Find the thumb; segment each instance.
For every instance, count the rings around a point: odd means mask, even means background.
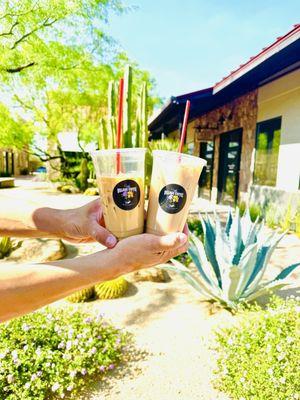
[[[156,237],[156,243],[152,243],[154,244],[154,250],[157,251],[165,251],[175,249],[184,245],[187,241],[187,235],[181,232],[175,232],[177,233],[172,233],[164,236],[158,237]]]
[[[96,222],[92,224],[90,236],[98,242],[107,247],[108,248],[113,248],[117,243],[117,238],[106,229],[100,225]]]

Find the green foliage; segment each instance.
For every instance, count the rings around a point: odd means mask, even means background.
[[[255,222],[257,218],[262,219],[263,213],[263,211],[260,205],[256,203],[250,203],[249,207],[248,208],[246,202],[243,201],[238,204],[241,216],[243,216],[247,208],[249,209],[249,211],[252,222]]]
[[[67,396],[78,400],[80,389],[92,380],[99,379],[102,374],[115,368],[115,364],[123,359],[122,350],[125,343],[125,336],[122,332],[103,321],[102,316],[91,314],[70,308],[68,309],[47,309],[15,319],[5,324],[0,325],[0,360],[1,364],[0,375],[0,398],[8,400],[29,400],[58,399]]]
[[[63,193],[65,193],[74,194],[79,193],[79,189],[73,185],[71,184],[67,184],[63,185],[57,188]]]
[[[218,358],[215,384],[216,388],[224,392],[233,400],[282,400],[294,400],[299,398],[300,388],[299,372],[300,358],[300,322],[299,313],[300,301],[292,299],[286,300],[273,299],[267,310],[258,309],[245,312],[242,321],[236,326],[218,332],[216,337]]]
[[[76,179],[76,182],[78,187],[81,191],[85,191],[87,189],[88,185],[89,172],[88,165],[88,161],[86,158],[82,158],[80,166],[80,172]]]
[[[295,221],[295,228],[296,234],[299,238],[300,236],[300,204],[299,204],[296,212]]]
[[[283,232],[284,231],[288,231],[291,229],[291,225],[293,220],[293,216],[291,203],[290,202],[284,212],[283,217],[280,222],[280,226]]]
[[[0,147],[12,147],[22,149],[26,144],[30,144],[33,138],[33,134],[34,130],[32,124],[23,120],[19,116],[13,117],[8,108],[4,104],[0,103]]]
[[[103,282],[96,284],[94,289],[97,297],[104,300],[107,299],[112,299],[122,297],[126,292],[128,288],[128,283],[122,276],[115,279]]]
[[[282,213],[278,206],[274,204],[270,204],[266,207],[265,214],[265,219],[266,225],[272,229],[274,229],[278,227],[282,218]]]
[[[94,287],[89,287],[91,288],[86,288],[76,292],[66,298],[69,301],[73,303],[80,303],[85,302],[91,298],[94,294]]]
[[[8,237],[3,237],[1,238],[0,239],[0,259],[2,259],[10,254],[13,249],[13,245],[12,240]]]
[[[241,218],[237,207],[234,218],[230,211],[224,228],[216,214],[214,223],[209,216],[201,219],[204,235],[204,244],[194,235],[190,234],[190,246],[188,252],[200,273],[197,278],[185,266],[176,260],[172,260],[173,265],[165,264],[164,268],[178,273],[201,294],[208,299],[216,301],[232,309],[236,309],[239,303],[251,301],[258,297],[286,286],[290,283],[286,279],[300,264],[294,264],[284,269],[273,280],[262,283],[264,274],[271,256],[276,247],[283,236],[273,232],[267,236],[262,224],[252,223],[248,209]]]

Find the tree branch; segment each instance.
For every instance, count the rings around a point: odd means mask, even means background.
[[[29,68],[35,65],[37,63],[33,62],[31,62],[25,65],[13,68],[5,68],[6,72],[11,73],[16,73],[20,72],[25,69]]]
[[[13,34],[13,30],[19,23],[17,19],[12,25],[9,31],[8,32],[4,32],[0,33],[0,37],[7,36],[9,36]]]
[[[53,19],[51,22],[50,17],[47,17],[41,24],[30,31],[21,36],[18,40],[16,40],[11,48],[11,50],[15,49],[16,47],[28,37],[30,36],[39,30],[44,28],[45,27],[49,27],[59,20],[57,19]]]

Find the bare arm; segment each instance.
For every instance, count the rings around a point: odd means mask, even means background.
[[[161,237],[145,234],[131,237],[120,242],[112,249],[107,249],[94,254],[74,259],[41,264],[30,264],[18,266],[6,263],[0,266],[0,321],[4,321],[32,311],[52,302],[65,297],[75,291],[92,285],[98,282],[110,279],[136,270],[165,262],[171,258],[187,250],[187,235],[182,232]]]
[[[25,201],[16,200],[9,197],[1,197],[0,202],[0,236],[27,237],[36,237],[61,238],[76,242],[82,242],[97,241],[110,248],[115,246],[117,240],[109,231],[105,229],[100,201],[96,200],[84,206],[74,209],[62,210],[46,207],[41,207]]]

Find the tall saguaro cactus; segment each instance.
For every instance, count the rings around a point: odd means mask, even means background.
[[[132,135],[131,118],[132,96],[132,68],[129,64],[128,66],[127,64],[124,76],[124,98],[123,121],[123,129],[124,147],[131,147],[133,146]]]
[[[117,94],[116,86],[114,81],[110,81],[109,83],[108,90],[108,110],[107,131],[108,138],[107,143],[108,148],[113,148],[115,144],[116,130],[116,97],[117,99],[116,92]]]
[[[143,82],[141,91],[140,102],[140,121],[141,141],[141,146],[144,147],[148,147],[148,127],[147,118],[148,120],[147,111],[147,83]]]

